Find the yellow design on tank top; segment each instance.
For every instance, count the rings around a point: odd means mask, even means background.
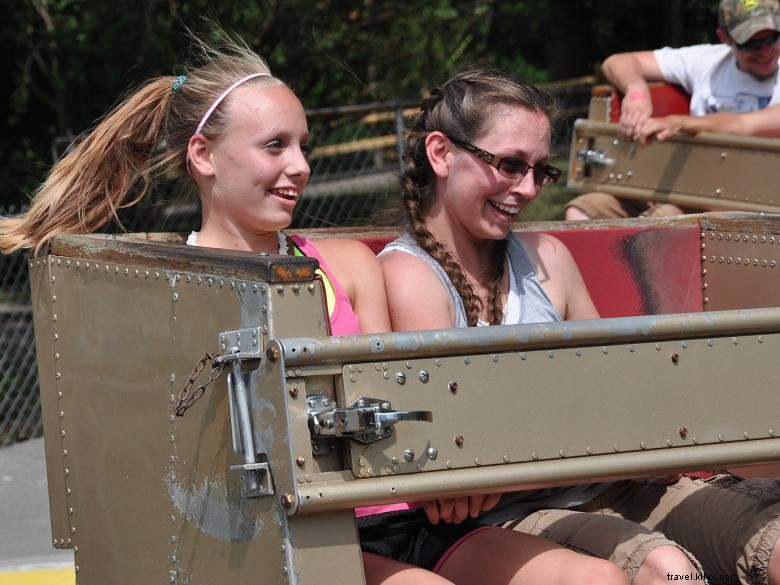
[[[335,306],[335,293],[332,285],[328,277],[322,269],[318,267],[314,274],[318,275],[321,278],[325,292],[327,308],[329,317],[332,316]],[[297,245],[293,245],[293,250],[294,256],[304,257],[305,255],[298,247]]]

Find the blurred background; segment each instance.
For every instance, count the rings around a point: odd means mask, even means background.
[[[0,86],[0,216],[18,212],[56,159],[126,92],[152,76],[178,74],[187,58],[187,29],[208,39],[214,24],[236,33],[268,60],[274,73],[293,87],[307,108],[314,149],[311,156],[312,179],[297,212],[294,227],[364,226],[397,195],[399,137],[418,100],[460,68],[478,65],[508,70],[531,82],[547,85],[557,93],[568,114],[555,141],[558,165],[566,167],[569,128],[576,117],[585,117],[592,86],[601,82],[597,66],[610,53],[716,41],[717,0],[503,0],[221,0],[18,0],[5,3],[0,44],[0,65],[7,78]],[[42,434],[34,345],[25,255],[0,256],[0,447]],[[151,197],[122,215],[124,227],[133,231],[189,231],[199,226],[198,199],[174,186],[161,186]],[[573,196],[562,182],[535,201],[523,219],[561,219],[564,203]]]

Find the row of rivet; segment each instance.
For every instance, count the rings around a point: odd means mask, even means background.
[[[737,234],[732,235],[728,233],[701,232],[701,238],[704,239],[707,237],[711,240],[715,239],[729,241],[739,242],[766,243],[773,244],[777,243],[780,244],[780,237],[763,235],[759,236],[755,235]]]
[[[363,373],[363,367],[359,365],[350,365],[348,369],[350,382],[357,382],[357,374]],[[389,366],[386,362],[374,364],[375,371],[381,371],[384,378],[389,379]],[[430,381],[430,371],[421,368],[416,377],[425,385]],[[396,372],[394,379],[399,386],[404,386],[408,380],[405,372]],[[452,381],[446,386],[453,394],[457,393],[459,383]],[[298,376],[302,374],[301,369],[287,371],[287,377]],[[679,354],[671,353],[669,358],[675,363],[679,362]],[[495,364],[499,363],[501,357],[495,353],[491,358],[491,362]],[[636,353],[636,347],[633,343],[626,346],[630,353]],[[600,351],[604,356],[609,354],[609,346],[603,346]],[[555,350],[548,350],[547,355],[550,359],[554,359],[556,354]],[[688,349],[688,341],[684,340],[679,342],[682,349]],[[583,354],[582,349],[576,349],[573,354],[581,358]],[[731,341],[733,345],[739,345],[739,338],[732,336]],[[712,347],[716,344],[711,338],[706,341],[707,347]],[[661,351],[664,346],[660,343],[655,343],[655,351]],[[522,352],[519,357],[524,361],[528,359],[528,353]],[[471,362],[471,357],[466,357],[463,361],[468,366]],[[764,337],[759,335],[757,339],[758,343],[764,343]],[[404,362],[408,370],[412,368],[411,362]],[[441,360],[437,359],[437,366],[441,366]]]
[[[172,426],[169,436],[169,443],[170,447],[169,456],[169,461],[172,467],[176,460],[176,450],[177,446],[176,439],[175,417],[172,410],[169,415],[169,421]],[[176,573],[176,563],[178,550],[177,543],[177,538],[174,532],[169,537],[170,552],[169,559],[171,566],[171,570],[169,574],[175,577]],[[175,407],[176,396],[174,391],[176,382],[176,376],[175,372],[171,372],[169,376],[170,391],[169,400],[172,409]],[[171,529],[175,530],[176,516],[172,513],[170,517],[171,523]],[[172,511],[173,511],[175,502],[174,496],[169,496]],[[173,476],[173,468],[168,472]]]
[[[113,269],[113,273],[122,273],[126,276],[142,277],[146,279],[151,278],[158,279],[162,276],[165,281],[177,282],[182,279],[189,283],[193,281],[192,275],[175,274],[171,276],[170,272],[164,272],[125,268],[118,266],[103,265],[104,272],[108,273]],[[97,272],[101,266],[97,263],[58,259],[50,258],[49,263],[59,265],[63,264],[67,267],[72,267],[76,269],[83,267],[88,270],[91,268]],[[212,277],[197,276],[194,280],[198,286],[205,283],[208,287],[216,285],[222,289],[225,285],[225,280]],[[246,290],[247,286],[246,282],[239,282],[228,280],[228,286],[232,289]],[[252,293],[264,292],[268,286],[264,284],[255,284],[251,286]],[[31,268],[46,264],[46,260],[29,261],[29,267]],[[309,283],[309,290],[314,291],[314,285]],[[299,289],[299,285],[295,285],[294,290]],[[56,281],[53,276],[52,282]]]
[[[58,417],[61,421],[60,426],[60,441],[61,453],[63,460],[66,490],[66,494],[67,512],[70,517],[74,514],[74,510],[69,501],[72,490],[68,487],[70,470],[65,459],[68,454],[66,441],[67,431],[63,428],[65,415],[64,408],[62,403],[63,397],[63,391],[58,387],[57,391],[58,413]],[[55,363],[55,380],[62,380],[62,374],[59,368],[60,352],[55,350],[53,356]],[[57,298],[56,294],[52,294],[50,298],[52,305],[52,322],[56,323],[58,319],[56,311],[56,306]],[[54,546],[64,546],[72,544],[72,537],[61,538],[53,542]],[[52,338],[54,343],[58,343],[59,335],[54,330]],[[76,528],[71,525],[70,530],[71,535],[75,534]],[[45,265],[47,260],[43,259],[40,263],[36,261],[36,267],[40,264]],[[55,259],[51,256],[49,259],[50,264],[55,264]],[[56,282],[56,278],[53,274],[50,279],[52,283]],[[77,552],[78,548],[74,547],[74,552]],[[61,262],[57,260],[58,265]]]
[[[171,371],[169,375],[170,392],[169,399],[171,410],[169,414],[169,421],[171,425],[169,437],[169,455],[168,459],[170,464],[169,475],[174,477],[175,473],[173,467],[177,458],[176,427],[175,423],[176,419],[173,409],[176,405],[176,395],[175,391],[176,379],[175,371]],[[172,532],[169,537],[169,553],[168,558],[170,563],[169,572],[169,581],[175,584],[177,575],[176,564],[178,551],[177,538],[175,533],[176,525],[176,516],[173,512],[170,516],[171,528]],[[182,274],[175,274],[171,282],[173,287],[182,278]],[[205,279],[201,276],[196,276],[195,281],[197,286],[203,285]],[[205,281],[208,287],[214,286],[214,278],[207,277]],[[171,512],[175,511],[175,498],[170,494]],[[185,283],[191,284],[193,280],[192,275],[188,274],[184,278]],[[174,303],[179,300],[179,293],[175,292],[171,296]],[[219,279],[218,286],[223,287],[225,282]],[[177,318],[176,308],[174,310],[173,319]],[[171,342],[175,344],[176,340],[175,335]],[[230,285],[234,289],[234,284],[231,280]]]
[[[757,267],[760,266],[773,268],[777,266],[777,260],[768,260],[765,258],[760,259],[756,258],[751,259],[751,258],[715,256],[711,256],[701,255],[701,261],[704,262],[710,261],[710,263],[729,264],[741,265],[746,267],[751,266]]]
[[[387,363],[375,364],[376,371],[383,371],[383,378],[389,379],[389,367]],[[357,366],[349,366],[348,370],[350,374],[349,377],[350,381],[354,382],[358,379],[354,372],[361,373],[363,369]],[[407,374],[401,371],[395,374],[394,380],[400,385],[405,385],[407,381]],[[430,379],[430,372],[425,369],[421,369],[418,373],[418,379],[423,383],[427,383]],[[494,353],[491,357],[491,363],[496,364],[500,363],[500,355]],[[636,352],[636,346],[632,344],[625,346],[631,354]],[[556,350],[548,350],[547,355],[550,359],[554,359],[556,355]],[[610,348],[604,345],[600,350],[603,355],[608,355]],[[526,361],[529,356],[525,351],[519,354],[521,360]],[[583,349],[576,349],[574,353],[578,357],[583,356]],[[472,361],[472,357],[464,357],[464,364],[470,365]],[[681,341],[679,346],[685,349],[688,347],[688,341]],[[408,360],[405,364],[408,370],[412,368],[412,364]],[[659,351],[664,347],[660,344],[655,344],[655,348]],[[708,340],[706,344],[710,347],[714,346],[712,340]],[[441,360],[436,359],[436,366],[441,366]],[[294,373],[290,369],[287,374],[290,376]],[[759,336],[759,342],[764,341]],[[735,346],[738,343],[734,341]]]
[[[302,287],[300,283],[296,283],[291,285],[276,284],[276,290],[279,294],[283,294],[286,288],[290,288],[294,293],[298,294]],[[315,289],[315,285],[313,283],[309,283],[305,288],[311,293],[313,293]]]
[[[611,181],[616,181],[620,182],[624,179],[624,175],[621,173],[609,173],[607,178]],[[632,178],[634,172],[630,170],[625,173],[625,177],[627,180]]]
[[[390,474],[399,473],[399,457],[393,456],[391,460],[393,464],[385,467],[385,473]],[[435,460],[438,456],[438,449],[429,446],[426,450],[426,457],[431,460]],[[415,456],[413,449],[404,449],[402,458],[407,462],[412,462]],[[460,450],[466,441],[462,435],[458,435],[453,438],[454,443]],[[687,440],[688,429],[681,425],[678,429],[678,434],[683,441]],[[612,446],[612,451],[616,453],[629,450],[615,443]],[[368,468],[369,463],[362,455],[359,460],[359,466]],[[649,447],[647,441],[641,440],[638,445],[641,450],[645,450]],[[533,451],[530,454],[530,459],[536,461],[540,459],[539,452]],[[508,454],[503,454],[501,462],[511,464],[512,460]],[[697,436],[691,436],[691,443],[695,445],[703,444]],[[746,440],[751,440],[751,432],[744,431],[740,437]],[[558,452],[559,458],[567,458],[567,450],[562,448]],[[727,440],[723,433],[718,433],[717,438],[718,442],[723,442]],[[584,453],[591,456],[594,452],[592,446],[587,446]],[[775,437],[775,429],[770,428],[767,435],[770,439]],[[481,466],[484,462],[477,456],[474,460],[475,466]],[[664,441],[667,447],[674,447],[674,442],[668,438]],[[453,468],[453,460],[446,460],[444,465],[448,468]],[[416,464],[417,471],[423,471],[423,464]],[[758,435],[754,439],[763,438]]]

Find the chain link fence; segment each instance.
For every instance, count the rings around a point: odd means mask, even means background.
[[[383,209],[397,196],[400,165],[399,151],[405,120],[416,111],[412,103],[379,104],[312,110],[308,112],[313,149],[310,156],[311,180],[296,211],[292,227],[298,228],[369,225],[378,211]],[[9,256],[0,255],[0,447],[42,435],[42,426],[26,253],[17,253]],[[159,190],[134,207],[120,211],[119,219],[106,226],[105,231],[158,232],[188,232],[200,226],[200,207],[195,193],[179,190]],[[551,88],[560,95],[570,121],[585,114],[593,79],[587,78]],[[0,208],[0,217],[20,212],[20,208]],[[568,132],[563,132],[558,145],[561,150],[568,144]],[[57,158],[61,144],[52,143],[53,157]]]

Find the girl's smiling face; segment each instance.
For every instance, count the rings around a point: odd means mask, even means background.
[[[229,97],[225,112],[228,121],[225,130],[211,141],[212,184],[208,201],[204,201],[204,224],[209,220],[214,221],[229,233],[245,240],[283,228],[290,224],[293,211],[309,179],[310,170],[307,160],[309,134],[304,110],[298,98],[285,86],[248,86],[236,89]]]

